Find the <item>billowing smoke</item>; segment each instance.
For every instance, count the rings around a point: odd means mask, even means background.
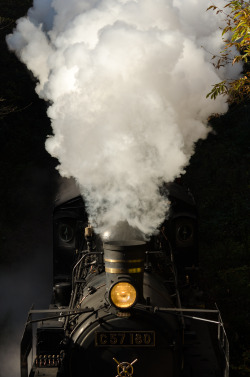
[[[19,20],[15,32],[7,38],[9,48],[14,51],[38,79],[36,90],[40,97],[51,103],[48,112],[55,136],[47,138],[46,149],[61,162],[58,168],[61,175],[75,178],[86,201],[91,221],[96,222],[100,230],[121,221],[127,220],[129,224],[148,234],[152,233],[162,221],[168,208],[168,200],[160,195],[159,188],[164,182],[172,181],[182,173],[194,150],[194,143],[200,138],[205,138],[208,132],[207,117],[213,113],[224,113],[227,109],[226,98],[219,98],[215,101],[206,98],[206,94],[217,81],[229,74],[224,67],[219,73],[212,66],[209,51],[214,54],[222,50],[220,25],[222,21],[219,16],[205,10],[212,3],[207,0],[35,0],[26,17]],[[218,0],[215,5],[225,6],[224,0]]]

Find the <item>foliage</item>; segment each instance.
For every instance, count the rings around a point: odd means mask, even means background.
[[[0,119],[4,118],[7,115],[11,113],[16,111],[17,107],[9,105],[6,105],[5,103],[5,99],[4,99],[0,97]]]
[[[239,375],[242,377],[248,377],[250,374],[250,349],[248,349],[244,351],[242,355],[242,364],[238,366],[232,366],[232,371],[238,372],[238,376]]]
[[[15,109],[10,106],[9,106],[4,103],[5,99],[0,97],[0,119],[2,118],[14,110]],[[7,26],[8,28],[8,24],[12,24],[12,20],[7,19],[0,16],[0,31],[4,30]]]
[[[223,10],[212,4],[207,10],[212,10],[216,11],[216,14],[221,13],[225,15],[226,26],[224,28],[222,32],[222,36],[225,43],[225,47],[223,51],[221,51],[220,56],[213,55],[212,60],[217,58],[217,62],[212,64],[217,68],[230,64],[234,65],[236,63],[243,62],[245,65],[243,76],[238,79],[232,80],[225,80],[214,85],[212,89],[207,95],[207,97],[211,97],[211,99],[215,99],[218,95],[228,95],[228,102],[239,102],[247,98],[250,98],[250,75],[249,68],[250,46],[250,9],[249,0],[233,0],[226,4]],[[237,53],[234,55],[233,59],[230,57],[232,53],[232,49],[236,48]],[[228,34],[230,35],[230,39],[224,38]],[[226,13],[229,8],[230,13]]]
[[[12,32],[12,31],[15,26],[16,19],[24,15],[33,2],[30,0],[8,0],[8,2],[0,0],[0,47],[1,51],[0,68],[0,80],[1,84],[0,99],[0,120],[1,120],[12,113],[17,111],[21,111],[30,105],[23,102],[23,95],[18,98],[17,93],[17,84],[13,82],[13,77],[8,73],[16,71],[19,82],[22,74],[20,74],[22,67],[20,70],[21,64],[15,62],[18,60],[13,56],[15,55],[9,53],[5,39],[6,35]]]

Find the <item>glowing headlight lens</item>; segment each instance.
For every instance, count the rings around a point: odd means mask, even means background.
[[[120,282],[116,284],[111,288],[110,297],[111,300],[114,305],[119,308],[130,308],[135,303],[136,299],[136,291],[135,289],[130,283],[126,282]]]

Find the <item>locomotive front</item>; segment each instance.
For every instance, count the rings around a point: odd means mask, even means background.
[[[65,358],[57,376],[63,377],[98,376],[108,377],[113,376],[130,376],[134,375],[139,377],[152,376],[162,376],[171,377],[180,375],[182,361],[180,356],[181,352],[179,325],[178,320],[173,316],[169,314],[160,315],[152,312],[149,308],[159,306],[172,307],[173,303],[164,285],[158,278],[154,278],[150,272],[144,272],[146,243],[138,241],[113,241],[104,245],[104,255],[105,271],[98,273],[95,269],[91,269],[86,279],[86,285],[80,299],[76,305],[78,309],[92,308],[93,312],[83,313],[66,325],[72,329],[65,351]]]
[[[119,377],[174,377],[185,376],[192,377],[219,376],[228,377],[229,364],[228,343],[218,307],[212,310],[193,307],[196,292],[190,284],[189,274],[196,271],[197,261],[197,227],[196,208],[192,198],[184,189],[173,184],[170,191],[171,209],[169,217],[162,226],[158,235],[154,236],[146,243],[138,240],[137,234],[129,229],[130,238],[136,240],[124,241],[122,237],[112,234],[112,241],[103,242],[103,237],[97,236],[89,225],[83,200],[80,196],[74,196],[57,203],[53,216],[54,231],[53,260],[53,297],[49,308],[44,310],[30,310],[21,344],[21,377]],[[30,360],[29,355],[32,355],[33,343],[36,345],[35,360]],[[36,325],[36,342],[32,333]],[[214,315],[218,317],[217,321],[209,318]],[[183,299],[186,305],[183,309]]]

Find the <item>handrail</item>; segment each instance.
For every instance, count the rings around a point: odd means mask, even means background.
[[[218,345],[221,351],[223,352],[225,361],[224,370],[224,377],[229,377],[229,343],[224,326],[222,319],[221,314],[216,304],[216,309],[212,309],[184,308],[168,307],[170,308],[148,306],[140,304],[137,304],[136,307],[154,311],[155,312],[160,312],[180,316],[183,318],[189,318],[195,320],[202,321],[217,325],[217,335]],[[218,320],[213,320],[205,318],[190,315],[188,315],[192,313],[196,313],[218,314]]]
[[[21,342],[20,354],[20,358],[21,366],[20,364],[21,372],[21,377],[28,377],[28,357],[33,346],[33,335],[32,324],[28,322],[31,317],[31,315],[29,312],[28,316]]]
[[[69,317],[73,315],[78,315],[85,313],[93,312],[96,310],[93,308],[87,308],[89,307],[82,309],[78,310],[60,309],[55,309],[35,310],[31,310],[29,313],[30,317],[30,319],[32,314],[47,314],[52,313],[50,314],[56,313],[60,313],[58,314],[53,316],[41,318],[34,320],[31,319],[26,322],[26,325],[33,324],[31,323],[43,322],[54,319],[57,319]]]
[[[219,313],[218,316],[220,323],[220,324],[218,327],[218,340],[220,347],[224,354],[225,360],[225,364],[226,362],[224,373],[224,377],[229,377],[229,343],[224,326],[221,315],[220,311],[218,309]]]

